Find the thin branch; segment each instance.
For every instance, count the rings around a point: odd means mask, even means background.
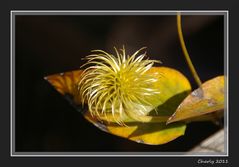
[[[201,87],[202,83],[193,65],[187,50],[184,40],[182,31],[181,18],[181,14],[179,13],[177,13],[177,28],[180,41],[180,42],[183,52],[184,55],[188,65],[193,76],[198,86]]]

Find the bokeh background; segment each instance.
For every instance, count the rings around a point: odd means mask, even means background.
[[[165,145],[153,146],[139,144],[101,131],[93,125],[85,120],[82,115],[78,112],[58,93],[44,80],[44,76],[67,71],[76,70],[84,63],[81,58],[89,54],[92,49],[101,49],[111,53],[114,53],[113,47],[121,48],[124,45],[129,55],[144,46],[147,46],[147,55],[153,59],[158,59],[162,61],[162,65],[174,68],[182,72],[190,81],[195,90],[196,85],[191,75],[182,53],[177,33],[176,16],[74,16],[24,16],[16,15],[15,34],[15,55],[16,65],[15,69],[16,79],[16,112],[15,132],[16,138],[16,151],[69,151],[73,152],[90,151],[175,151],[188,151],[200,142],[218,130],[223,127],[210,122],[206,122],[192,123],[188,125],[185,135]],[[185,41],[190,55],[202,81],[205,81],[216,76],[224,74],[224,38],[224,23],[223,16],[202,15],[182,16],[182,23]]]

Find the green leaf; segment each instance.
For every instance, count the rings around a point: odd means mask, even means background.
[[[84,112],[80,106],[80,100],[77,96],[76,85],[79,81],[80,76],[82,71],[75,71],[52,75],[45,78],[48,81],[56,88],[56,90],[66,97],[76,108],[79,111],[83,114],[85,118],[93,124],[100,129],[104,131],[118,136],[123,137],[136,142],[153,145],[164,144],[171,141],[184,134],[186,127],[185,123],[174,123],[169,125],[165,125],[167,120],[175,111],[177,107],[182,101],[189,93],[191,89],[190,83],[188,81],[180,72],[174,69],[165,67],[153,67],[147,73],[156,73],[160,80],[153,86],[160,89],[160,93],[155,99],[151,99],[152,103],[159,107],[155,110],[149,111],[147,115],[142,116],[142,122],[137,121],[127,118],[125,120],[125,126],[120,125],[116,123],[114,119],[109,116],[106,118],[102,116],[97,117],[95,116],[93,117],[88,111]]]
[[[207,115],[209,114],[216,111],[223,110],[224,106],[224,76],[219,76],[203,83],[201,87],[195,90],[189,95],[185,98],[183,102],[179,105],[176,111],[169,119],[167,123],[170,123],[178,121],[186,120],[195,119],[196,116],[200,121],[200,118],[204,119],[208,116],[213,116],[211,115]]]

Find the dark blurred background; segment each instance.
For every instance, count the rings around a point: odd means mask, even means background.
[[[182,53],[177,33],[176,16],[16,16],[16,72],[16,151],[130,151],[187,151],[218,130],[222,127],[209,122],[192,123],[188,125],[185,135],[165,145],[153,146],[139,144],[104,132],[95,127],[84,119],[82,115],[78,112],[58,93],[43,79],[46,75],[79,69],[83,63],[81,58],[89,54],[92,49],[101,49],[113,54],[113,47],[121,48],[124,45],[129,55],[144,46],[147,46],[147,55],[153,59],[158,59],[162,61],[162,65],[175,68],[183,73],[190,81],[195,90],[196,85],[191,75]],[[218,75],[222,75],[224,72],[223,42],[224,24],[223,16],[206,16],[195,15],[191,16],[182,16],[182,23],[185,41],[190,55],[202,81],[205,81]]]

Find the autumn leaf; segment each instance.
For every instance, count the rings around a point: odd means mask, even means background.
[[[219,76],[203,83],[201,87],[195,90],[189,95],[185,98],[183,102],[179,105],[175,113],[169,118],[167,123],[170,123],[178,121],[193,119],[196,117],[202,116],[224,109],[224,76]]]
[[[79,81],[80,76],[82,72],[81,70],[74,71],[51,75],[44,78],[56,89],[56,90],[67,98],[75,108],[83,114],[86,119],[100,129],[104,131],[118,136],[123,137],[136,142],[141,143],[153,145],[164,144],[175,139],[180,136],[184,134],[186,128],[186,124],[182,123],[177,123],[166,125],[167,120],[175,111],[178,105],[188,94],[190,92],[191,88],[190,84],[186,78],[178,71],[174,69],[165,67],[153,67],[147,73],[157,73],[159,78],[159,82],[155,83],[154,87],[160,88],[161,92],[155,100],[154,98],[152,103],[158,106],[156,111],[149,111],[148,115],[144,116],[144,122],[135,121],[129,118],[125,119],[125,126],[119,125],[115,122],[115,119],[110,119],[110,117],[105,118],[103,117],[94,117],[87,111],[85,112],[80,105],[80,102],[76,95],[77,91],[76,86]]]

